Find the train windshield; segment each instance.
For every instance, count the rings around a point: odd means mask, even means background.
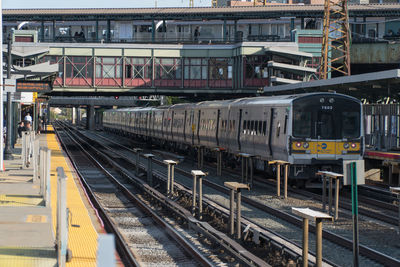
[[[312,97],[306,99],[302,99],[293,103],[293,137],[301,138],[324,139],[350,139],[360,137],[360,104],[355,101],[340,97],[330,97],[325,100],[322,96],[318,96],[318,98]]]

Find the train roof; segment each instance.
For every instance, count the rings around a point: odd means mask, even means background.
[[[320,95],[330,95],[341,96],[347,98],[352,99],[359,102],[359,100],[353,97],[342,94],[335,93],[331,92],[316,92],[314,93],[307,93],[301,94],[285,95],[271,96],[267,96],[248,98],[243,98],[235,100],[232,104],[233,105],[262,104],[281,104],[283,105],[292,103],[295,100],[306,98],[313,96]]]
[[[330,92],[314,92],[312,93],[308,93],[288,95],[266,96],[244,98],[225,100],[205,101],[197,103],[185,103],[177,104],[170,106],[148,107],[140,107],[126,108],[106,111],[116,111],[120,112],[127,111],[147,111],[172,108],[175,109],[187,108],[185,107],[193,106],[194,108],[215,107],[225,106],[229,105],[234,106],[239,106],[251,104],[258,105],[269,105],[273,104],[278,105],[290,105],[293,101],[306,98],[313,96],[320,95],[332,95],[339,96],[350,99],[357,102],[361,102],[359,100],[353,97],[347,95]]]

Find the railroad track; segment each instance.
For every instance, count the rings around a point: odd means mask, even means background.
[[[257,207],[261,210],[272,213],[276,216],[288,221],[297,226],[301,225],[301,222],[298,218],[284,212],[278,211],[273,211],[273,209],[267,207],[263,204],[258,202],[257,200],[253,200],[250,198],[243,197],[243,202],[248,203],[253,206]],[[373,259],[373,260],[382,264],[393,265],[393,264],[398,265],[399,261],[389,256],[383,254],[377,251],[372,249],[365,246],[361,246],[360,249],[361,253],[367,257]],[[345,238],[339,236],[328,231],[324,231],[324,237],[334,243],[339,244],[349,249],[352,247],[352,242]],[[226,190],[225,188],[221,188],[221,186],[214,184],[208,181],[203,184],[216,189],[225,194],[224,190]],[[177,168],[177,172],[187,176],[190,176],[187,171]],[[141,164],[141,167],[144,168],[144,164]],[[157,160],[154,161],[157,162]]]
[[[126,188],[127,184],[122,184],[115,176],[115,171],[107,171],[105,167],[90,154],[95,154],[99,151],[90,150],[90,145],[81,145],[76,143],[74,147],[79,146],[84,153],[94,161],[96,166],[100,167],[107,175],[107,179],[112,179],[113,183],[117,185],[117,190],[122,191],[127,197],[129,205],[127,207],[123,206],[119,194],[114,194],[114,190],[108,185],[103,185],[104,179],[99,176],[98,172],[94,172],[92,186],[108,191],[112,191],[112,194],[108,193],[106,198],[113,198],[110,203],[118,203],[117,206],[113,206],[108,208],[102,208],[99,203],[99,208],[106,211],[101,213],[107,218],[111,217],[116,218],[110,223],[114,229],[116,224],[122,226],[122,231],[113,230],[117,235],[121,235],[120,232],[125,232],[125,238],[120,238],[125,241],[121,244],[123,251],[127,247],[135,247],[134,251],[137,251],[135,259],[153,259],[157,262],[142,262],[138,265],[148,264],[153,265],[169,264],[175,260],[175,264],[180,265],[197,266],[196,262],[200,262],[204,266],[220,265],[224,263],[220,261],[215,262],[215,258],[222,257],[229,257],[221,253],[221,248],[226,248],[232,254],[232,248],[237,250],[236,255],[228,256],[231,258],[237,257],[237,260],[228,260],[233,264],[240,264],[259,266],[267,266],[269,265],[249,253],[233,240],[231,240],[227,237],[203,223],[198,221],[180,207],[175,205],[161,194],[141,181],[136,181],[136,184],[140,184],[145,190],[147,195],[152,196],[152,200],[157,199],[161,203],[171,202],[170,205],[191,223],[191,228],[197,229],[196,236],[199,231],[209,240],[213,240],[218,246],[212,245],[218,250],[221,255],[209,255],[214,261],[207,260],[201,253],[186,241],[182,237],[177,231],[152,210],[146,207],[151,206],[151,201],[146,203],[139,199]],[[127,216],[134,212],[131,202],[144,209],[146,214],[150,214],[152,218],[160,224],[162,229],[165,229],[163,235],[167,233],[182,247],[194,258],[193,263],[181,253],[172,257],[171,254],[177,254],[177,250],[171,248],[171,238],[160,238],[159,236],[164,231],[157,230],[151,231],[149,225],[145,223],[146,227],[145,232],[153,232],[160,239],[166,241],[165,245],[154,241],[154,238],[141,235],[139,239],[144,245],[138,247],[138,236],[134,232],[140,218],[143,223],[144,217],[139,214],[136,218],[133,216]],[[145,254],[150,251],[156,251],[159,255],[169,248],[173,251],[168,254],[167,258],[163,260],[162,255],[147,256],[142,256],[141,250],[145,250]],[[138,232],[140,233],[144,231],[139,225]],[[89,191],[92,191],[90,184],[87,184]],[[76,149],[70,150],[64,145],[68,151],[76,151]],[[104,199],[104,194],[99,196]],[[128,239],[126,236],[127,231],[129,235]],[[132,261],[127,265],[132,266]],[[87,163],[83,166],[87,169]],[[106,216],[107,212],[112,216]],[[154,242],[154,250],[151,247]],[[71,134],[67,135],[72,139]],[[91,169],[88,173],[93,173]],[[78,160],[81,161],[81,156]],[[131,241],[126,242],[126,239]]]

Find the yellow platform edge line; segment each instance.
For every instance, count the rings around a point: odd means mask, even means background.
[[[54,234],[56,231],[56,220],[57,198],[57,176],[56,167],[63,167],[67,178],[67,206],[70,212],[69,221],[69,229],[68,248],[71,249],[73,257],[71,261],[67,263],[67,266],[72,267],[77,267],[96,266],[96,258],[98,233],[96,231],[89,214],[85,206],[73,177],[73,173],[69,167],[66,159],[63,155],[59,144],[54,133],[47,133],[47,140],[48,148],[52,150],[51,163],[51,201],[53,228]],[[52,130],[52,128],[48,126],[48,130]]]

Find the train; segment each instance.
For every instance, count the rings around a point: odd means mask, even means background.
[[[239,162],[238,153],[246,153],[254,156],[256,168],[265,171],[271,171],[272,167],[267,164],[269,160],[282,160],[290,163],[289,177],[291,181],[306,182],[312,178],[318,170],[342,172],[343,160],[362,160],[365,145],[363,133],[362,104],[358,99],[343,94],[323,92],[290,95],[265,96],[226,100],[207,101],[196,103],[185,103],[168,106],[150,107],[140,107],[106,110],[103,114],[103,126],[105,130],[116,132],[142,139],[148,143],[165,145],[178,149],[189,151],[201,146],[205,148],[205,153],[211,155],[216,148],[226,152],[224,158],[225,162]]]

